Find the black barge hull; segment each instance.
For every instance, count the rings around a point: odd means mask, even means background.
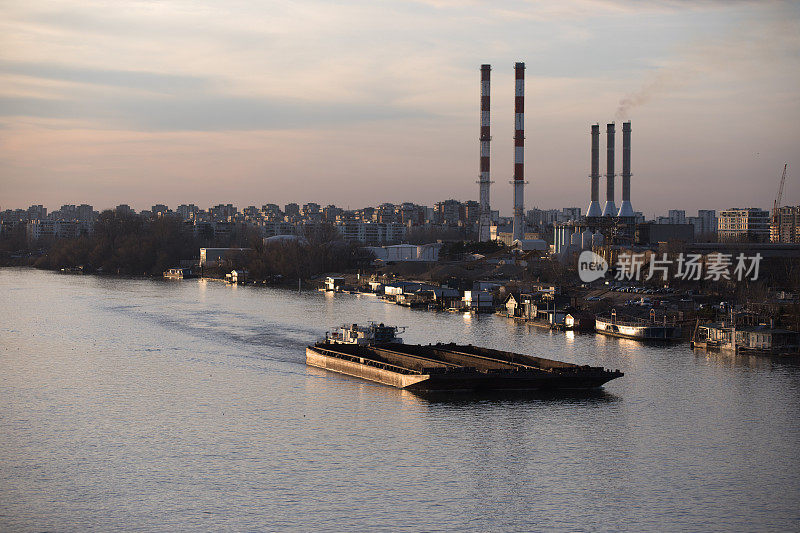
[[[465,345],[441,344],[427,346],[398,344],[364,346],[328,343],[318,343],[306,349],[306,361],[308,365],[404,389],[421,391],[456,390],[582,390],[599,388],[607,382],[623,375],[621,371],[613,371],[598,367],[582,366],[520,354]]]

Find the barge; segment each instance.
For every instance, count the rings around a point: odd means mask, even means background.
[[[324,340],[306,348],[306,361],[308,365],[412,391],[463,390],[560,390],[569,389],[582,390],[599,388],[608,381],[623,376],[622,372],[598,367],[584,366],[516,353],[455,343],[420,345],[405,344],[396,335],[398,328],[381,324],[361,327],[355,325],[343,327],[327,335]]]

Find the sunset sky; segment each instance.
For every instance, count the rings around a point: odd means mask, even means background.
[[[526,61],[526,209],[588,206],[590,124],[632,120],[632,205],[649,217],[675,207],[689,211],[737,206],[771,207],[784,162],[790,166],[784,204],[800,204],[800,2],[571,0],[491,2],[424,0],[415,2],[343,1],[141,1],[135,2],[0,0],[0,210],[41,203],[53,210],[66,203],[89,203],[100,209],[126,203],[143,210],[156,203],[235,204],[240,206],[309,201],[352,208],[407,201],[429,205],[442,199],[478,200],[479,65],[492,63],[492,206],[509,216],[512,197],[514,61]]]

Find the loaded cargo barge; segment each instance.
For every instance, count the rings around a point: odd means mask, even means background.
[[[306,349],[306,361],[308,365],[404,389],[421,391],[442,390],[537,390],[594,389],[624,374],[618,370],[611,371],[600,367],[583,366],[527,355],[467,345],[449,344],[411,345],[404,344],[394,334],[398,328],[372,324],[365,327],[342,328]]]

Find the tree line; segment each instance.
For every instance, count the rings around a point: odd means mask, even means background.
[[[39,254],[29,261],[33,266],[46,269],[81,268],[87,272],[99,272],[122,275],[141,275],[160,276],[166,269],[178,267],[184,260],[198,260],[201,247],[225,247],[250,248],[246,253],[229,255],[218,267],[206,269],[205,274],[222,276],[234,268],[248,269],[251,279],[308,279],[330,271],[347,271],[369,267],[373,258],[362,246],[344,242],[333,225],[325,224],[304,228],[298,236],[279,239],[263,239],[256,228],[234,229],[230,234],[214,236],[212,232],[195,232],[194,227],[178,217],[168,216],[150,219],[137,214],[129,214],[108,210],[101,213],[95,223],[93,233],[70,239],[41,240],[35,243],[24,243],[18,234],[9,235],[2,245],[24,251],[38,250]]]

